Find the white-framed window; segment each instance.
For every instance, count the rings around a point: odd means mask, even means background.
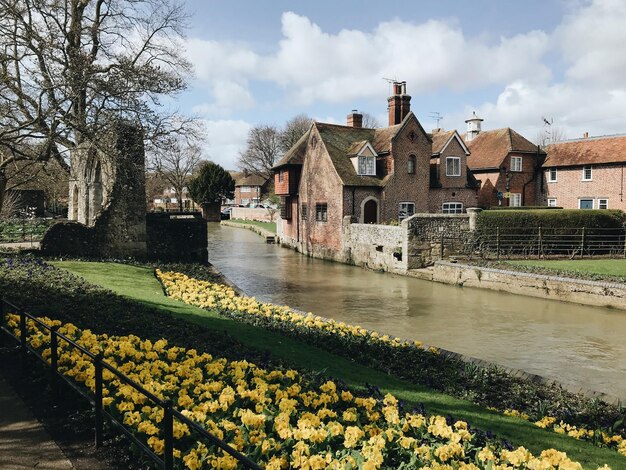
[[[461,161],[460,157],[446,157],[446,176],[461,176]]]
[[[446,202],[442,204],[442,213],[447,214],[458,214],[463,213],[463,203],[457,202]]]
[[[548,171],[548,176],[547,181],[550,182],[557,182],[557,168],[550,168]]]
[[[509,206],[512,207],[520,207],[522,204],[522,197],[521,193],[510,193]]]
[[[242,193],[247,193],[252,191],[251,187],[249,186],[241,186],[240,191]]]
[[[584,166],[582,172],[582,181],[592,181],[592,166],[588,165],[589,166]]]
[[[608,209],[608,199],[606,198],[599,198],[598,201],[598,209]]]
[[[242,199],[241,200],[241,204],[244,205],[248,205],[250,202],[249,198],[244,198]]]
[[[547,202],[548,207],[556,207],[557,205],[557,199],[555,198],[549,198],[548,197]]]
[[[594,202],[593,198],[582,198],[580,199],[579,200],[579,209],[593,209],[594,207]]]
[[[399,220],[402,220],[415,214],[415,204],[412,202],[401,202],[399,205]]]
[[[511,171],[516,172],[521,172],[522,170],[522,157],[517,157],[513,156],[515,157],[511,157]]]
[[[284,180],[284,172],[285,171],[281,170],[279,171],[278,172],[278,182],[283,182]]]
[[[375,157],[371,156],[358,156],[358,175],[376,176],[376,162]]]

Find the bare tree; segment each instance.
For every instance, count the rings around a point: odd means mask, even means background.
[[[362,114],[363,118],[362,125],[365,128],[371,128],[369,129],[377,128],[381,128],[382,126],[378,119],[374,116],[371,114],[367,112],[363,112]]]
[[[309,129],[313,122],[314,121],[305,114],[298,114],[287,122],[280,136],[280,143],[282,152],[286,152],[295,145],[298,141]]]
[[[275,126],[267,125],[259,125],[252,128],[249,132],[247,140],[247,148],[239,155],[238,165],[241,170],[246,170],[251,173],[260,175],[268,179],[272,176],[272,168],[276,163],[281,153],[281,134]]]
[[[178,203],[179,211],[183,212],[183,192],[192,174],[202,160],[202,151],[199,145],[188,143],[181,139],[170,140],[169,144],[163,148],[156,150],[153,157],[154,170],[166,184],[174,189]]]
[[[185,89],[191,66],[183,55],[180,40],[186,19],[182,6],[175,0],[0,0],[0,155],[0,196],[6,184],[6,167],[19,160],[45,161],[53,157],[67,167],[67,155],[83,144],[97,147],[105,130],[115,121],[126,120],[141,126],[147,141],[153,141],[177,131],[189,131],[191,121],[164,110],[160,97],[175,94]]]

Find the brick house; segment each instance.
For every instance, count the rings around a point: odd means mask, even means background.
[[[250,174],[246,172],[237,174],[235,178],[235,193],[234,204],[240,206],[255,206],[260,204],[264,193],[265,193],[268,181],[265,177],[255,174]]]
[[[545,152],[511,128],[507,128],[485,131],[481,131],[481,119],[474,114],[466,122],[468,126],[465,141],[471,154],[468,159],[468,165],[474,175],[480,182],[481,187],[478,196],[478,203],[479,207],[506,206],[534,206],[540,204],[541,196],[537,191],[537,182],[540,178],[541,172],[541,166],[545,157]]]
[[[281,197],[281,224],[279,232],[283,241],[296,247],[303,252],[327,258],[336,258],[341,251],[342,241],[342,224],[345,216],[349,216],[356,222],[369,224],[396,222],[419,212],[463,212],[466,206],[475,206],[477,186],[467,170],[467,149],[457,132],[428,134],[410,110],[410,96],[406,94],[406,84],[395,82],[393,95],[388,99],[389,127],[372,129],[362,127],[362,115],[354,111],[348,115],[346,126],[316,122],[284,156],[275,167],[275,193]]]
[[[626,155],[626,135],[614,135],[570,140],[550,144],[546,148],[547,157],[543,165],[543,172],[539,189],[543,195],[542,203],[549,206],[556,206],[568,209],[617,209],[626,210],[626,202],[624,194]]]

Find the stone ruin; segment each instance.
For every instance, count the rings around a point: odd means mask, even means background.
[[[142,131],[129,123],[119,123],[96,145],[87,145],[72,152],[69,191],[68,221],[53,225],[46,233],[41,243],[41,249],[44,255],[125,259],[123,258],[152,259],[206,263],[208,259],[207,223],[197,214],[146,214],[145,166],[145,155]]]
[[[125,123],[119,123],[96,145],[85,145],[71,153],[68,222],[56,224],[45,235],[40,246],[44,254],[117,258],[145,258],[147,254],[146,232],[145,156],[142,132],[135,126]]]

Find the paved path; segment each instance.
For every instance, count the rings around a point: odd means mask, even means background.
[[[0,470],[17,470],[34,468],[55,470],[60,469],[70,469],[74,468],[40,423],[33,417],[31,412],[0,374]]]

